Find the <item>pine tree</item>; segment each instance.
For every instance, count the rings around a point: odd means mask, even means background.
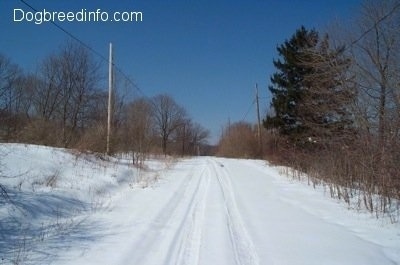
[[[350,132],[352,121],[349,106],[355,97],[354,89],[349,85],[347,71],[351,61],[344,56],[345,47],[331,48],[329,44],[329,39],[327,35],[320,41],[317,32],[313,30],[309,31],[302,27],[289,40],[277,48],[282,60],[274,60],[274,65],[278,70],[271,78],[272,84],[269,88],[273,96],[271,105],[274,111],[275,116],[267,116],[263,123],[266,128],[278,128],[281,134],[288,135],[293,141],[303,143],[311,140],[324,144],[339,136],[344,136],[343,132]]]
[[[290,40],[287,40],[277,48],[278,53],[281,58],[272,62],[278,71],[272,75],[271,80],[272,85],[268,87],[273,96],[271,105],[275,112],[275,116],[267,116],[263,123],[265,128],[279,128],[281,134],[290,135],[299,133],[303,131],[304,127],[298,115],[298,104],[301,100],[305,85],[304,76],[312,71],[312,67],[303,64],[303,52],[316,46],[318,42],[318,33],[314,30],[309,31],[303,26],[297,30]]]
[[[306,129],[307,136],[312,138],[320,143],[327,143],[333,140],[342,140],[349,137],[353,132],[352,128],[353,120],[350,107],[354,101],[356,96],[354,83],[348,73],[351,60],[345,56],[345,47],[341,46],[336,48],[331,48],[329,44],[329,38],[326,34],[323,39],[314,48],[304,51],[304,59],[302,64],[312,68],[312,70],[304,76],[305,86],[303,91],[302,98],[297,106],[298,116],[302,124]]]

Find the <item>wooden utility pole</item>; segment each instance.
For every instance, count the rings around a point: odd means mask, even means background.
[[[256,101],[256,103],[257,118],[258,124],[257,131],[258,143],[261,151],[262,144],[261,137],[261,122],[260,118],[259,103],[258,86],[257,82],[255,85]]]
[[[110,143],[111,129],[112,101],[113,80],[113,66],[112,47],[112,43],[110,43],[109,46],[109,86],[108,105],[108,110],[107,129],[107,145],[106,152],[109,156],[110,152]]]

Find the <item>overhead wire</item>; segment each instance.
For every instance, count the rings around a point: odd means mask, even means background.
[[[59,25],[55,21],[51,20],[49,22],[59,29],[88,50],[109,64],[109,60],[99,52],[94,49],[87,44],[83,41]],[[396,11],[396,9],[400,8],[400,3],[394,6],[390,12],[383,16],[377,21],[369,28],[361,34],[358,38],[351,42],[350,46],[354,45],[367,35],[370,32],[379,24],[387,18]],[[128,76],[124,71],[113,62],[114,69],[122,75],[124,79],[136,89],[142,96],[147,97],[144,93]],[[19,1],[34,11],[38,13],[38,10],[24,0]],[[242,122],[246,118],[255,103],[254,99],[249,108],[243,117]]]
[[[244,121],[245,120],[247,116],[250,112],[256,101],[255,98],[250,105],[247,111],[243,117],[241,121]]]
[[[393,7],[390,11],[379,19],[369,28],[362,33],[358,38],[351,42],[351,43],[349,46],[351,47],[361,40],[369,33],[381,23],[386,19],[392,15],[399,7],[400,9],[400,2],[393,6]]]
[[[57,28],[66,34],[85,48],[97,56],[102,60],[107,63],[110,63],[109,59],[104,56],[99,52],[74,35],[72,33],[65,29],[54,21],[53,20],[49,20],[49,22],[55,26]],[[113,62],[112,63],[112,64],[117,72],[121,74],[123,78],[139,92],[143,97],[147,97],[144,93],[128,76],[120,67]],[[34,7],[28,3],[24,0],[18,0],[21,2],[25,5],[31,9],[36,12],[40,12]]]

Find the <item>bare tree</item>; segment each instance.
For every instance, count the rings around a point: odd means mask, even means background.
[[[368,131],[378,134],[379,145],[384,148],[386,140],[395,134],[399,136],[399,122],[400,115],[399,92],[400,76],[399,72],[400,68],[398,62],[400,58],[400,1],[396,0],[386,0],[384,1],[366,1],[362,10],[362,15],[359,21],[359,34],[361,37],[352,42],[352,52],[354,57],[355,65],[354,70],[358,78],[357,83],[360,90],[360,101],[359,106],[364,106],[364,109],[359,112],[364,115],[363,119]]]
[[[40,70],[41,86],[38,86],[35,94],[34,103],[37,113],[43,120],[47,122],[51,121],[58,124],[61,131],[59,137],[62,140],[60,144],[66,147],[74,140],[85,127],[88,114],[90,111],[90,101],[97,88],[98,72],[99,67],[87,51],[83,47],[76,44],[69,43],[57,54],[51,56],[44,60]]]
[[[182,126],[178,127],[175,132],[174,136],[176,143],[180,143],[180,149],[181,156],[183,156],[187,155],[189,147],[192,131],[191,132],[192,125],[192,121],[189,119],[184,119],[182,122]]]
[[[133,164],[140,163],[144,161],[146,155],[149,151],[153,137],[154,126],[153,109],[151,102],[144,98],[142,98],[134,101],[127,106],[127,113],[128,141],[130,148],[132,152]]]
[[[400,80],[400,0],[386,0],[382,1],[365,1],[362,10],[358,26],[358,38],[352,41],[352,52],[354,59],[354,66],[353,70],[356,76],[359,96],[357,113],[362,137],[358,148],[363,152],[357,158],[364,165],[365,171],[360,174],[360,182],[364,183],[365,197],[365,203],[372,212],[375,208],[372,197],[374,193],[378,193],[381,197],[380,209],[385,213],[387,205],[391,203],[391,198],[398,198],[400,187],[398,168],[398,163],[400,156],[400,106],[399,102]]]
[[[79,137],[79,141],[76,146],[78,149],[85,150],[89,150],[104,153],[106,150],[106,141],[107,115],[108,92],[104,91],[97,91],[91,95],[88,103],[87,110],[85,116],[85,126],[83,130],[83,134]]]
[[[39,74],[38,78],[41,80],[41,84],[35,87],[35,91],[33,101],[37,116],[46,121],[48,121],[55,118],[55,114],[56,110],[61,102],[62,97],[60,72],[61,72],[59,60],[55,55],[51,55],[42,62],[39,70]]]
[[[152,103],[154,110],[154,116],[158,132],[161,138],[161,142],[163,154],[166,155],[167,153],[167,145],[173,132],[175,132],[179,127],[183,126],[186,116],[186,111],[174,101],[175,100],[168,95],[164,94],[156,96],[152,99]]]
[[[93,58],[89,55],[88,51],[81,46],[77,46],[70,43],[64,49],[61,54],[61,58],[63,82],[62,86],[63,94],[62,107],[61,112],[63,131],[63,141],[65,146],[69,145],[78,128],[83,130],[85,126],[85,117],[88,110],[90,96],[96,88],[96,81],[98,78],[98,65],[94,62]]]
[[[183,121],[182,125],[176,130],[175,135],[175,139],[177,143],[180,143],[180,152],[182,156],[187,155],[198,155],[201,147],[207,143],[207,139],[209,136],[209,131],[197,123],[192,121],[192,120],[188,118]]]
[[[194,155],[199,155],[200,153],[200,148],[205,145],[207,144],[207,139],[209,138],[210,132],[199,124],[200,123],[194,123],[191,128],[191,135],[190,144],[192,149],[191,154]]]
[[[9,139],[16,132],[12,129],[14,128],[16,123],[15,119],[17,114],[15,113],[19,111],[19,103],[21,102],[22,96],[19,89],[17,81],[21,78],[22,73],[18,66],[14,64],[6,57],[0,54],[0,121],[2,133],[1,138]]]

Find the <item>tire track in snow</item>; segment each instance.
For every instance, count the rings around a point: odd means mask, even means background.
[[[160,210],[148,225],[149,226],[145,232],[139,237],[140,241],[133,244],[135,246],[140,245],[142,249],[157,251],[160,247],[163,242],[164,241],[159,239],[162,238],[165,233],[166,227],[170,226],[173,221],[180,204],[184,201],[184,198],[190,190],[189,188],[194,181],[193,175],[192,171],[188,171],[190,172],[179,185],[175,190],[174,193],[162,207],[160,207]],[[133,264],[146,264],[146,261],[149,257],[149,253],[144,251],[134,256]]]
[[[229,176],[226,170],[223,165],[214,160],[212,162],[212,166],[219,184],[225,203],[226,212],[227,216],[227,221],[232,245],[235,255],[236,265],[259,265],[259,258],[253,242],[250,237],[243,223],[241,216],[237,207],[233,190],[232,185],[230,181]]]
[[[179,226],[170,246],[169,255],[168,255],[164,264],[194,265],[199,263],[200,248],[202,237],[202,232],[207,196],[210,183],[210,171],[208,167],[203,169],[199,175],[199,179],[195,190],[191,198],[186,205],[187,207]]]

